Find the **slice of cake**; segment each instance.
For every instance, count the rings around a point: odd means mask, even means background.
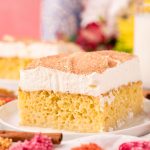
[[[26,69],[21,71],[20,78],[19,100],[20,122],[21,125],[44,127],[48,127],[73,131],[84,132],[94,132],[107,131],[118,128],[126,121],[141,112],[143,104],[142,85],[140,76],[139,61],[137,57],[126,53],[122,53],[114,51],[98,51],[96,52],[78,52],[73,54],[59,55],[38,59],[31,63]]]
[[[1,41],[0,44],[0,79],[5,79],[18,80],[19,78],[19,70],[24,67],[32,61],[33,59],[47,56],[54,55],[62,53],[65,53],[77,51],[81,51],[81,48],[76,45],[72,43],[60,41],[43,42],[41,41],[32,41],[28,42],[22,41],[16,41],[12,40],[14,41]]]

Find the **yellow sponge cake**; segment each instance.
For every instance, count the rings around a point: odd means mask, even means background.
[[[19,89],[19,107],[20,123],[21,125],[42,127],[47,127],[72,131],[85,132],[94,132],[107,131],[118,128],[126,121],[141,112],[143,104],[142,86],[139,67],[139,61],[137,57],[126,53],[113,51],[99,51],[95,52],[79,52],[71,54],[66,54],[51,56],[35,60],[25,69],[21,71]]]

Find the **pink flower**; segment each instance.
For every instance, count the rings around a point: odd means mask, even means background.
[[[12,145],[9,149],[10,150],[25,150],[23,148],[22,141],[21,143],[20,141]]]
[[[123,143],[121,146],[120,144],[119,150],[150,150],[150,142],[146,141],[138,141],[136,142],[131,142]]]
[[[108,28],[107,23],[103,21],[103,22],[99,23],[101,22],[96,23],[96,22],[89,23],[86,27],[79,29],[76,39],[76,43],[80,45],[84,50],[88,51],[92,51],[102,49],[111,49],[115,46],[117,38],[117,36],[116,34],[110,35],[108,37],[108,33],[106,33],[106,32]]]
[[[35,135],[30,141],[27,140],[22,143],[20,142],[18,142],[12,145],[9,149],[10,150],[53,150],[53,146],[52,142],[50,138],[46,136],[41,134],[39,134]]]
[[[89,24],[85,27],[80,29],[77,36],[76,43],[78,44],[85,49],[90,50],[88,51],[95,49],[96,49],[96,48],[99,44],[103,44],[104,43],[106,39],[103,29],[103,25],[98,23],[96,23],[94,22]]]

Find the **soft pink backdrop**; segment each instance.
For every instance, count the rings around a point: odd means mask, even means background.
[[[4,35],[8,34],[20,38],[20,37],[24,37],[39,38],[40,36],[40,1],[42,0],[0,0],[0,38]]]

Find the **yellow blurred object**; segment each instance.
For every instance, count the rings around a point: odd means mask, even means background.
[[[144,3],[143,12],[148,13],[146,12],[150,12],[150,0],[145,0]]]
[[[136,1],[135,2],[135,12],[138,13],[145,13],[150,12],[150,0],[138,0]]]
[[[145,3],[150,3],[150,0],[144,0]]]
[[[133,49],[134,33],[134,5],[133,1],[132,1],[129,6],[129,7],[123,15],[121,11],[120,14],[117,19],[118,36],[117,44],[116,45],[115,49],[120,51],[124,51],[127,52],[132,53]]]
[[[116,46],[116,49],[121,50],[123,50],[127,52],[132,52],[133,44],[134,32],[133,34],[134,28],[134,20],[133,16],[130,17],[126,19],[124,18],[119,18],[117,23],[118,25],[118,29],[119,33],[118,38],[118,42]]]

